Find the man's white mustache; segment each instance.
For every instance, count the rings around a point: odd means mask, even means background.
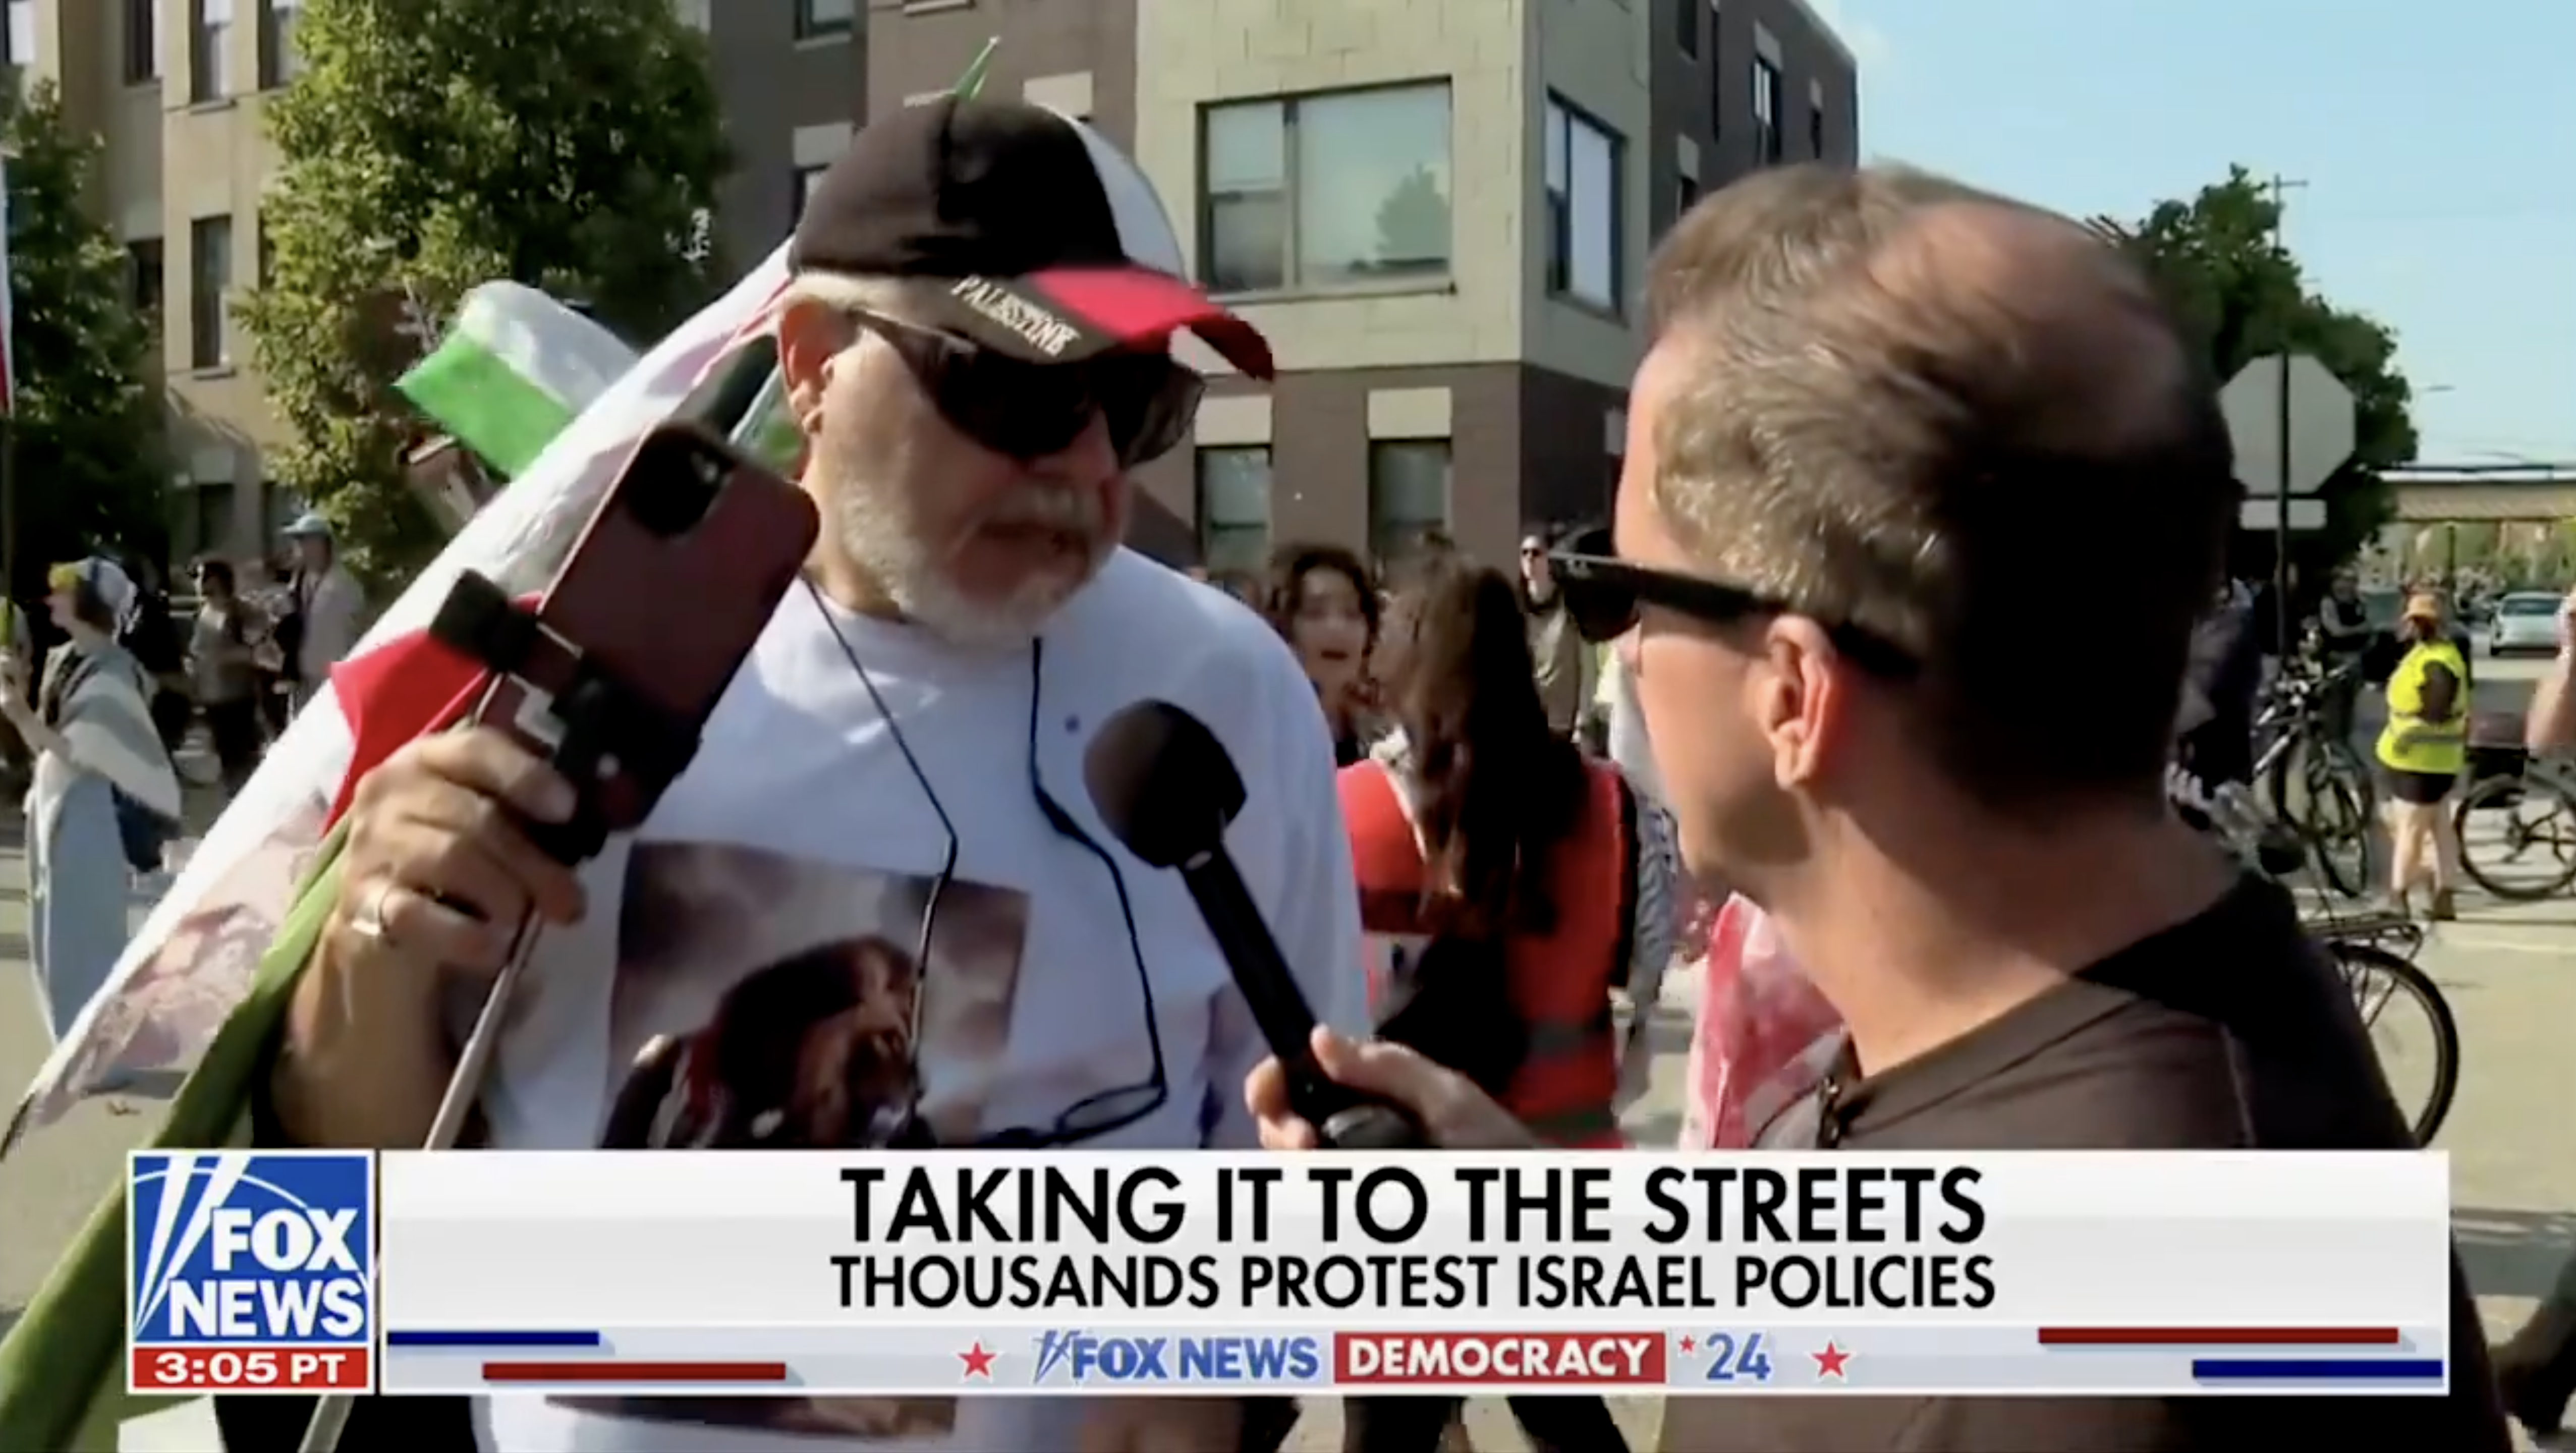
[[[1068,489],[1029,490],[997,504],[987,513],[986,524],[999,527],[1049,529],[1086,536],[1098,534],[1103,525],[1101,504],[1092,492]]]

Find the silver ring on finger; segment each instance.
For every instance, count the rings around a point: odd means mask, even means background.
[[[360,937],[390,947],[392,940],[386,914],[392,895],[401,885],[388,875],[377,879],[368,889],[349,922],[349,929]]]

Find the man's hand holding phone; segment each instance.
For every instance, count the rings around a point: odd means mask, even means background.
[[[1435,1146],[1446,1149],[1491,1150],[1539,1148],[1540,1142],[1507,1111],[1465,1078],[1400,1045],[1376,1040],[1357,1043],[1318,1026],[1313,1039],[1316,1063],[1336,1083],[1383,1097],[1411,1113]],[[1315,1127],[1297,1115],[1290,1103],[1288,1078],[1276,1058],[1258,1064],[1245,1083],[1246,1104],[1257,1121],[1263,1146],[1276,1150],[1313,1150],[1322,1144]]]
[[[352,800],[342,892],[331,923],[352,961],[418,975],[443,967],[487,978],[502,966],[520,921],[531,912],[547,924],[570,924],[582,915],[582,893],[575,871],[533,845],[524,824],[564,822],[574,812],[574,790],[551,766],[496,729],[468,727],[425,738],[398,751],[362,780]]]
[[[533,845],[523,824],[562,821],[573,813],[573,789],[550,766],[495,728],[469,727],[421,739],[394,753],[361,781],[350,805],[339,894],[325,926],[321,950],[298,986],[277,1086],[280,1117],[308,1144],[392,1146],[415,1143],[430,1121],[452,1065],[440,1016],[442,978],[453,974],[485,982],[503,966],[521,920],[532,913],[543,924],[575,923],[585,908],[576,872]]]

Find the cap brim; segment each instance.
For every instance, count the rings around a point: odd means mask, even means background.
[[[1269,380],[1276,372],[1271,349],[1259,331],[1183,280],[1147,267],[1055,268],[1013,279],[974,277],[919,286],[949,326],[977,342],[1034,362],[1069,362],[1123,347],[1166,343],[1173,333],[1186,330],[1199,336],[1233,367],[1251,377]]]

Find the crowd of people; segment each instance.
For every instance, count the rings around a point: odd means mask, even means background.
[[[364,595],[337,556],[328,523],[308,513],[284,531],[289,558],[276,566],[269,589],[244,590],[232,561],[209,557],[195,563],[195,610],[181,623],[156,566],[91,556],[49,572],[42,624],[17,631],[0,663],[0,710],[24,762],[30,914],[29,953],[56,1037],[64,1034],[110,973],[126,942],[138,887],[147,894],[162,881],[166,853],[191,815],[187,789],[210,786],[228,801],[335,662],[355,645],[364,610]],[[201,729],[214,780],[199,784],[180,768]]]
[[[570,817],[577,789],[500,732],[461,729],[414,741],[365,773],[350,800],[337,898],[292,1003],[255,1119],[263,1144],[403,1148],[422,1142],[486,983],[532,920],[542,932],[469,1134],[480,1148],[591,1148],[640,1092],[661,1123],[759,1126],[760,1144],[1311,1150],[1316,1144],[1182,884],[1116,851],[1082,787],[1084,732],[1139,699],[1162,699],[1205,721],[1245,787],[1228,847],[1315,1014],[1325,1072],[1405,1106],[1443,1148],[1612,1148],[1677,931],[1704,900],[1728,975],[1702,1002],[1690,1144],[1808,1150],[2412,1148],[2351,1004],[2275,884],[2241,872],[2170,811],[2164,785],[2196,629],[2218,591],[2239,497],[2214,384],[2132,263],[2069,219],[1910,170],[1780,166],[1702,198],[1658,245],[1611,531],[1524,541],[1516,573],[1433,548],[1386,575],[1330,545],[1283,548],[1266,579],[1215,590],[1121,550],[1134,466],[1182,443],[1202,384],[1168,352],[1186,329],[1255,381],[1275,371],[1260,333],[1185,284],[1185,252],[1132,159],[1088,126],[1030,105],[942,98],[871,121],[816,185],[792,238],[777,357],[824,535],[710,723],[702,750],[640,834],[575,867],[540,852],[525,826]],[[1670,1453],[2392,1446],[2497,1453],[2510,1446],[2457,1260],[2445,1397],[1671,1399],[1660,1435]],[[527,1398],[361,1407],[347,1442],[561,1451],[773,1448],[780,1428],[866,1426],[855,1404]],[[1295,1411],[1272,1401],[983,1397],[906,1409],[907,1453],[1179,1453],[1276,1447]],[[122,777],[86,737],[132,731],[134,701],[16,709],[40,758],[92,776],[84,843]],[[1438,1399],[1355,1399],[1344,1446],[1360,1453],[1428,1453],[1457,1411]],[[1515,1400],[1537,1443],[1589,1453],[1626,1446],[1598,1398]],[[262,669],[239,591],[191,634],[220,701]],[[113,661],[114,582],[86,566],[57,592],[72,659]],[[294,1446],[304,1404],[218,1400],[232,1447]],[[2119,539],[2138,568],[2106,596],[2072,536]],[[311,661],[319,589],[297,601]]]

